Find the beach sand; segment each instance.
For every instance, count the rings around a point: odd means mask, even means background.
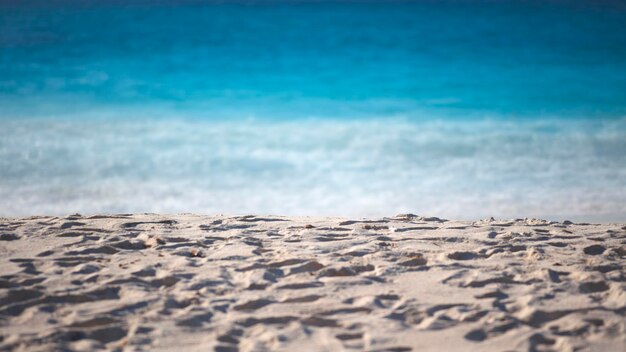
[[[560,350],[626,351],[626,226],[618,224],[574,224],[531,219],[455,221],[409,215],[363,220],[345,218],[169,215],[138,215],[0,218],[0,350],[118,350],[240,351],[527,351]]]

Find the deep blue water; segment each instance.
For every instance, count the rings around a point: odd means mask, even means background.
[[[3,5],[0,12],[0,99],[3,115],[49,114],[52,109],[61,113],[82,111],[87,108],[157,105],[174,109],[194,109],[219,114],[288,115],[287,118],[309,116],[370,115],[432,113],[532,115],[622,116],[626,111],[626,6],[603,2],[505,1],[498,2],[454,1],[379,3],[278,3],[226,4],[168,1],[155,5],[148,2],[54,2],[37,5]]]
[[[560,1],[288,2],[108,1],[0,1],[0,198],[0,215],[43,213],[141,211],[246,212],[296,214],[383,215],[406,211],[465,218],[484,216],[532,216],[600,220],[626,220],[626,6],[622,2]]]

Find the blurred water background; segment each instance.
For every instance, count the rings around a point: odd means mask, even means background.
[[[618,1],[342,1],[46,1],[0,1],[0,215],[134,212],[378,216],[407,212],[461,219],[527,217],[589,221],[626,221],[626,6]]]

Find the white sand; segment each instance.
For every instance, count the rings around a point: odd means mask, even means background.
[[[99,349],[205,351],[342,351],[448,351],[563,350],[625,351],[626,345],[626,226],[560,223],[537,220],[458,222],[407,215],[375,220],[328,218],[123,215],[78,217],[37,217],[22,219],[0,219],[0,350],[94,350]]]

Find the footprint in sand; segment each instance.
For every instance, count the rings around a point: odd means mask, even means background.
[[[447,258],[454,260],[461,260],[459,261],[476,259],[482,257],[482,256],[478,254],[473,252],[472,252],[461,251],[457,252],[448,253]]]
[[[601,245],[590,245],[592,246],[585,247],[583,250],[584,253],[588,255],[600,255],[604,253],[606,249],[606,247]]]
[[[10,233],[3,233],[5,234],[0,234],[0,241],[12,241],[19,240],[20,238],[18,235]]]
[[[361,273],[372,271],[376,268],[373,265],[370,264],[366,265],[360,265],[346,266],[338,268],[325,268],[319,272],[318,277],[332,277],[351,276],[355,276]]]
[[[593,281],[589,282],[584,282],[579,285],[579,292],[582,293],[592,293],[603,292],[609,290],[609,285],[604,281]]]
[[[398,265],[406,267],[415,267],[424,266],[427,264],[428,260],[420,253],[413,253],[415,254],[410,254],[406,256],[409,259],[402,261],[398,262]]]

